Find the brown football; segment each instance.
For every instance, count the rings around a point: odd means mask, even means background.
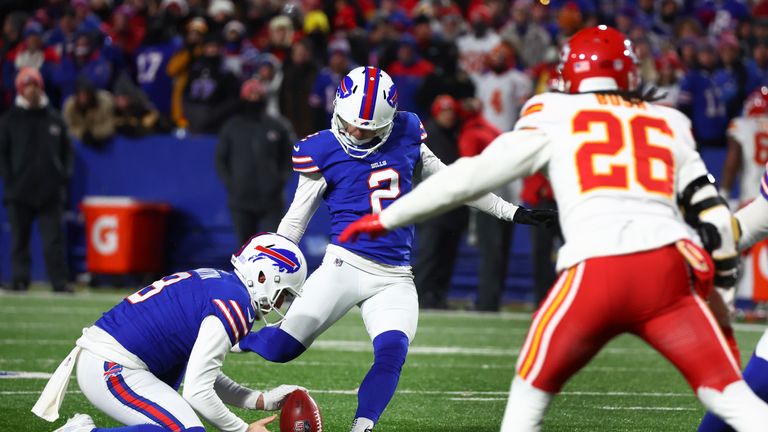
[[[296,390],[287,397],[281,411],[280,418],[280,432],[323,432],[322,418],[319,407],[309,394],[303,390]]]

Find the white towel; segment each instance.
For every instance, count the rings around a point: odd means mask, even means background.
[[[36,415],[50,422],[56,421],[59,417],[59,409],[65,396],[72,372],[82,348],[76,346],[61,363],[51,377],[45,387],[38,400],[31,411]]]

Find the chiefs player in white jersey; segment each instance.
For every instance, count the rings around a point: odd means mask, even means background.
[[[563,48],[560,67],[561,93],[546,93],[530,99],[513,131],[500,135],[479,157],[462,159],[426,181],[379,214],[366,216],[351,224],[339,238],[352,241],[363,232],[373,236],[424,219],[510,181],[542,170],[549,176],[558,205],[565,242],[558,257],[560,276],[536,314],[521,352],[501,431],[537,431],[553,395],[610,340],[622,332],[638,335],[673,363],[683,374],[704,406],[739,431],[759,431],[768,423],[768,406],[744,384],[736,361],[704,299],[711,293],[714,280],[721,285],[734,284],[737,262],[733,217],[713,184],[705,166],[695,148],[688,119],[676,110],[644,102],[639,94],[636,61],[630,41],[616,29],[600,26],[579,31]],[[690,224],[704,232],[713,257],[694,243],[698,239]]]
[[[740,193],[738,199],[739,207],[746,205],[758,196],[760,184],[764,166],[768,160],[768,87],[761,87],[753,92],[745,101],[743,116],[734,119],[729,126],[728,132],[729,146],[721,180],[721,194],[728,198],[736,176],[740,176]],[[738,284],[737,297],[758,301],[765,301],[766,294],[760,271],[755,264],[756,260],[753,253],[759,254],[762,246],[758,246],[758,250],[752,249],[745,252],[741,259],[742,263],[742,274]]]
[[[728,129],[729,145],[728,151],[721,181],[721,193],[727,195],[733,185],[736,176],[740,174],[740,190],[739,203],[744,205],[758,196],[760,181],[764,166],[768,160],[768,87],[764,86],[754,91],[745,101],[743,116],[733,119]]]
[[[739,250],[747,250],[758,242],[768,238],[768,163],[766,163],[765,170],[755,183],[759,192],[757,197],[749,204],[739,210],[735,215],[740,227]],[[743,372],[744,379],[752,390],[762,399],[768,401],[768,329],[760,339],[749,362]],[[727,432],[732,430],[723,421],[712,414],[708,413],[704,418],[698,429],[698,432]]]

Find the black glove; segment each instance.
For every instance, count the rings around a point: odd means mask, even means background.
[[[551,227],[556,223],[558,216],[558,211],[549,209],[531,210],[520,206],[516,211],[513,217],[512,223],[523,224],[537,226]]]

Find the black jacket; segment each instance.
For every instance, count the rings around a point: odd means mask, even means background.
[[[227,121],[220,132],[216,152],[216,168],[229,193],[229,205],[232,209],[260,211],[277,206],[282,207],[283,202],[282,193],[287,179],[290,174],[291,160],[291,144],[288,131],[281,121],[263,113],[245,112],[237,115]]]
[[[63,201],[66,195],[66,184],[72,173],[73,159],[73,150],[64,121],[56,110],[48,106],[37,109],[26,109],[15,105],[0,120],[0,172],[5,184],[4,202],[19,202],[30,205],[39,206],[57,199]]]
[[[440,126],[434,119],[430,119],[425,126],[427,137],[426,143],[430,150],[446,165],[450,165],[458,159],[458,128],[446,129]],[[435,217],[430,221],[424,223],[430,223],[436,226],[440,226],[445,229],[462,231],[465,228],[468,221],[468,210],[466,206],[461,206],[456,209]]]

